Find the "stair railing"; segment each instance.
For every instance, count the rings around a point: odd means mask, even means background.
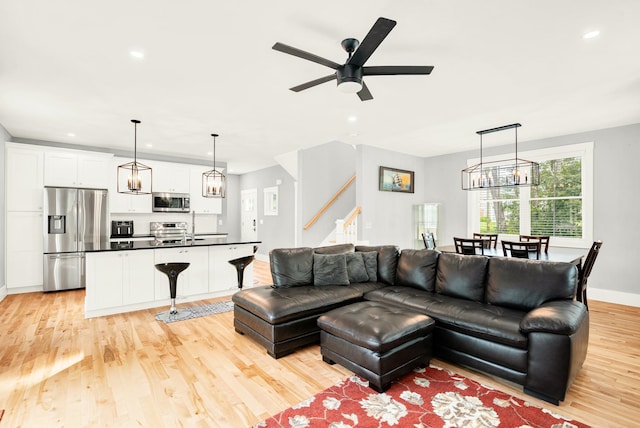
[[[337,192],[318,212],[304,227],[304,230],[308,230],[327,210],[348,188],[355,180],[357,176],[353,175]]]

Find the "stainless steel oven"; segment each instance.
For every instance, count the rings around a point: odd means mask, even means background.
[[[190,194],[174,193],[162,193],[154,192],[152,195],[152,210],[155,212],[190,212]]]

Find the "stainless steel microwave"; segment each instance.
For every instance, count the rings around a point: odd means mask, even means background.
[[[190,194],[174,193],[162,193],[154,192],[152,195],[152,208],[153,212],[190,212]]]

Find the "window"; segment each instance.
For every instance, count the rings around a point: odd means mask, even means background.
[[[592,243],[592,185],[593,143],[585,143],[526,152],[522,152],[522,157],[538,162],[540,166],[540,185],[536,187],[508,187],[492,188],[468,192],[468,200],[470,209],[468,219],[468,235],[477,232],[502,234],[502,239],[516,239],[519,234],[552,236],[552,246],[587,247]],[[505,158],[505,156],[485,159],[491,161]],[[479,160],[469,160],[470,166]]]

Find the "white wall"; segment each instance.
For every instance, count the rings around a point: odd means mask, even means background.
[[[282,167],[278,165],[249,173],[240,176],[240,185],[238,192],[249,189],[257,188],[257,202],[258,238],[261,242],[256,253],[266,258],[271,249],[276,248],[294,247],[295,203],[294,178]],[[264,188],[278,187],[278,215],[264,215]]]
[[[362,206],[362,213],[359,222],[359,240],[367,240],[371,245],[392,244],[398,245],[402,249],[413,248],[413,209],[415,205],[427,202],[437,202],[425,197],[424,160],[418,157],[364,145],[359,145],[357,159],[357,205]],[[379,190],[379,166],[415,171],[415,193],[388,192]]]
[[[603,246],[589,280],[589,298],[625,304],[640,306],[640,286],[635,265],[640,259],[640,247],[634,244],[640,241],[640,197],[640,174],[637,166],[640,159],[640,124],[605,129],[520,143],[518,148],[522,151],[594,141],[594,214],[594,239],[603,241]],[[427,200],[442,203],[442,215],[441,234],[444,246],[453,243],[452,238],[456,235],[466,236],[466,221],[467,203],[466,192],[460,189],[460,171],[465,168],[467,159],[478,157],[478,151],[472,151],[424,159],[424,184]],[[510,145],[484,150],[485,155],[512,153],[514,146]]]
[[[356,205],[356,187],[352,184],[315,224],[306,230],[302,229],[336,193],[356,172],[356,150],[350,145],[339,142],[331,142],[300,151],[298,161],[298,213],[299,217],[298,229],[300,246],[318,246],[330,233],[335,227],[335,220],[346,217]]]
[[[0,152],[0,163],[3,167],[3,171],[0,175],[0,228],[2,228],[2,235],[0,239],[0,263],[0,301],[6,293],[5,272],[5,235],[4,231],[5,225],[5,177],[4,173],[5,157],[4,148]],[[11,141],[11,136],[7,130],[0,124],[0,142],[6,142]]]

